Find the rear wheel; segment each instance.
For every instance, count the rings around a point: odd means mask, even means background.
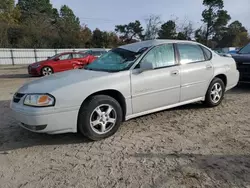
[[[50,67],[46,66],[42,68],[41,71],[41,75],[43,76],[47,76],[53,74],[53,69]]]
[[[214,78],[212,82],[211,82],[207,91],[205,100],[205,104],[210,107],[214,107],[219,105],[223,99],[225,90],[225,85],[223,81],[219,78]]]
[[[109,96],[103,95],[97,95],[92,97],[82,105],[78,117],[78,129],[83,135],[92,140],[100,140],[108,137],[112,135],[117,131],[121,124],[122,120],[122,110],[120,104],[113,98]]]

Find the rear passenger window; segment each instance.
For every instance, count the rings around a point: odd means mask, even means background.
[[[180,62],[181,64],[185,64],[197,62],[204,61],[206,60],[204,56],[203,50],[199,47],[201,46],[190,44],[177,44],[178,50],[179,50],[180,58]]]
[[[205,56],[205,57],[206,60],[210,60],[212,57],[212,53],[206,48],[202,46],[199,46],[203,49]]]

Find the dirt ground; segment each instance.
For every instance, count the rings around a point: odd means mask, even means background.
[[[77,187],[81,188],[86,187],[93,188],[97,187],[114,188],[130,187],[134,188],[173,187],[250,187],[250,115],[250,85],[241,85],[226,94],[223,103],[218,107],[210,109],[204,107],[199,103],[173,109],[138,118],[124,123],[119,131],[113,137],[97,142],[89,142],[79,134],[47,135],[32,133],[19,127],[16,121],[12,118],[9,104],[13,94],[22,84],[32,79],[26,73],[26,69],[21,67],[1,66],[0,72],[0,188],[24,188],[57,187],[64,188]]]

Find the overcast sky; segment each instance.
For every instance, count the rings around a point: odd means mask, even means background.
[[[54,7],[58,8],[62,5],[65,4],[72,8],[75,14],[80,18],[81,22],[87,24],[92,30],[96,28],[109,31],[114,30],[114,26],[118,24],[125,24],[138,19],[144,24],[144,20],[151,14],[160,15],[163,21],[166,21],[172,18],[178,17],[180,21],[185,20],[191,20],[197,28],[201,23],[201,13],[204,9],[202,4],[202,0],[104,0],[51,0]],[[250,0],[224,0],[225,9],[228,11],[232,18],[233,19],[230,21],[239,20],[250,31]]]

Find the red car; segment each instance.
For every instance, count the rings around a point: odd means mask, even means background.
[[[67,53],[63,53],[57,54],[52,57],[50,57],[46,60],[34,63],[28,66],[28,72],[30,75],[37,76],[45,76],[58,72],[66,71],[68,70],[80,68],[94,61],[97,57],[94,56],[90,54],[87,54],[79,52],[65,52]]]

